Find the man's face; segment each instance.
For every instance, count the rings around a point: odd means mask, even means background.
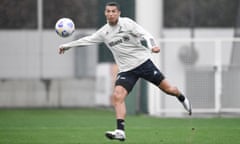
[[[106,18],[108,21],[110,25],[114,25],[117,24],[118,20],[119,17],[121,12],[118,10],[116,6],[106,6],[105,9],[105,14]]]

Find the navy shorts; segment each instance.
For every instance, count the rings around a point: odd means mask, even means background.
[[[144,63],[137,67],[132,70],[124,72],[122,72],[117,75],[117,79],[115,83],[115,86],[120,85],[124,87],[127,91],[129,93],[130,93],[135,84],[139,78],[142,78],[152,83],[157,86],[158,86],[165,77],[164,76],[160,71],[153,63],[152,61],[148,59],[148,60],[144,62]]]

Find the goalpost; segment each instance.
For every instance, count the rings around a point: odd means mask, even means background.
[[[159,39],[161,49],[161,53],[154,56],[154,60],[171,84],[175,85],[191,100],[193,108],[193,113],[209,114],[211,113],[215,114],[226,113],[240,113],[240,99],[237,92],[240,88],[240,66],[232,62],[233,57],[237,55],[233,53],[233,49],[239,47],[233,47],[240,42],[240,38],[188,38],[170,39],[164,38],[166,39]],[[149,111],[150,115],[183,116],[186,114],[184,110],[177,100],[165,94],[151,84],[148,84],[148,101]]]

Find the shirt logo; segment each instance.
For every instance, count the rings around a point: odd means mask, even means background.
[[[112,47],[121,43],[123,43],[123,40],[121,39],[117,39],[119,40],[112,41],[109,43],[109,47],[110,45]]]
[[[118,33],[123,33],[122,28],[122,27],[121,25],[118,31]]]
[[[130,39],[130,37],[126,35],[125,34],[122,38],[112,41],[108,43],[110,47],[111,46],[112,47],[122,43],[125,42],[129,41]]]
[[[123,37],[124,42],[125,41],[129,41],[130,39],[130,37],[126,35],[124,36]]]

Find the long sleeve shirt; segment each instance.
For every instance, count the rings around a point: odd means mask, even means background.
[[[118,65],[119,71],[120,72],[128,71],[135,68],[145,62],[146,60],[151,58],[151,48],[157,46],[155,41],[153,37],[139,25],[135,22],[129,18],[125,17],[119,17],[118,22],[116,25],[112,26],[108,23],[103,26],[93,34],[65,44],[61,45],[61,47],[66,48],[70,48],[78,46],[86,46],[100,43],[104,42],[111,51],[115,60],[116,64]]]

